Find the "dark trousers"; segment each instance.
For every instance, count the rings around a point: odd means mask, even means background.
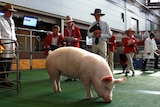
[[[52,51],[58,48],[58,46],[54,45],[50,45],[50,47]]]
[[[13,58],[0,58],[0,73],[3,72],[7,71],[5,72],[7,73],[4,73],[0,74],[0,78],[3,79],[7,79],[8,77],[8,73],[7,72],[12,70],[12,62]]]
[[[127,65],[128,64],[124,64],[122,65],[123,71],[124,72],[125,72]]]
[[[155,58],[154,63],[154,68],[158,68],[158,57],[160,56],[154,55]],[[145,70],[146,68],[146,64],[147,66],[148,59],[144,59],[142,66],[142,70]]]

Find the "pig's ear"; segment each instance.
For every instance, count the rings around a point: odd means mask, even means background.
[[[101,81],[105,81],[112,82],[113,77],[111,76],[103,76],[101,79]]]
[[[116,79],[114,80],[115,84],[120,83],[122,83],[126,81],[126,78],[124,77],[122,78]]]

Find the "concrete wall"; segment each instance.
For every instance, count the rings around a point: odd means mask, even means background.
[[[130,27],[132,27],[131,22],[131,18],[134,18],[138,20],[139,24],[139,31],[147,30],[151,30],[150,25],[151,21],[154,27],[153,29],[158,29],[159,27],[160,18],[146,11],[143,11],[143,9],[135,4],[131,2],[128,2],[130,0],[127,0],[127,2],[124,0],[80,0],[0,0],[2,3],[5,2],[14,4],[17,8],[22,9],[32,9],[35,11],[44,13],[54,14],[61,17],[65,17],[66,15],[70,15],[75,19],[89,23],[94,21],[94,17],[89,14],[92,13],[93,13],[95,8],[100,8],[102,9],[102,13],[105,13],[106,15],[102,17],[102,20],[107,21],[111,28],[117,29],[121,31],[123,31],[129,28]],[[123,13],[125,17],[124,18],[124,22],[121,21],[121,13]],[[138,0],[134,0],[136,1]]]

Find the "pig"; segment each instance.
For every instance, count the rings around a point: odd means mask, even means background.
[[[91,86],[91,83],[93,86],[95,91],[99,97],[103,98],[105,102],[111,102],[112,100],[112,90],[115,84],[120,83],[122,83],[127,79],[124,77],[118,79],[114,79],[113,75],[109,66],[106,60],[100,56],[83,49],[75,47],[62,47],[50,52],[46,60],[46,68],[50,77],[53,87],[53,91],[57,93],[61,92],[61,85],[60,87],[61,75],[63,75],[69,77],[76,78],[80,79],[84,86],[86,91],[87,97],[88,99],[92,99],[94,97],[93,96],[90,90]]]

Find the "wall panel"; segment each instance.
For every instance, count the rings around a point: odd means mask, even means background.
[[[27,9],[28,8],[32,9],[36,12],[45,12],[52,15],[52,14],[60,16],[61,18],[65,18],[66,15],[70,15],[75,19],[82,21],[87,24],[88,24],[94,21],[95,20],[93,16],[90,15],[90,13],[93,13],[95,8],[100,8],[102,9],[102,13],[105,13],[106,15],[102,17],[102,20],[107,21],[111,28],[118,29],[122,31],[126,30],[127,28],[131,27],[131,19],[132,17],[139,20],[139,30],[146,30],[146,28],[149,28],[149,24],[146,21],[146,20],[153,21],[156,27],[154,28],[158,28],[159,26],[159,18],[153,15],[147,15],[148,13],[144,12],[142,8],[137,6],[134,4],[126,2],[123,0],[112,0],[114,1],[106,0],[0,0],[2,2],[6,2],[15,4],[17,7],[20,6]],[[125,22],[121,22],[121,13],[124,13]],[[146,19],[146,15],[150,17],[148,17]],[[126,6],[126,10],[125,8]]]

